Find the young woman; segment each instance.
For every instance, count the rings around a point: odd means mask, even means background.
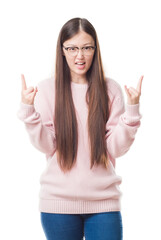
[[[122,220],[120,202],[121,193],[119,187],[121,183],[121,178],[115,174],[115,158],[121,156],[127,152],[134,141],[135,135],[140,124],[139,101],[143,76],[139,80],[137,88],[125,88],[127,99],[126,109],[125,110],[123,95],[119,84],[113,80],[104,76],[98,39],[95,29],[87,19],[75,18],[68,21],[62,28],[59,35],[57,44],[55,76],[40,82],[36,88],[31,87],[27,88],[24,75],[21,76],[22,80],[22,99],[18,113],[18,117],[24,122],[32,144],[42,152],[46,154],[47,162],[47,166],[40,180],[41,185],[39,210],[41,214],[41,220],[45,235],[48,240],[81,240],[85,235],[85,239],[92,240],[122,240]]]

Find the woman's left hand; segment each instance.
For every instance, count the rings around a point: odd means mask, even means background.
[[[138,104],[139,102],[139,101],[141,94],[142,81],[144,76],[141,76],[140,80],[139,81],[136,89],[132,87],[128,88],[127,87],[125,84],[124,88],[125,86],[125,91],[127,95],[127,104],[132,105]]]

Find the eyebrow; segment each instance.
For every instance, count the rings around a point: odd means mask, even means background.
[[[86,43],[81,46],[91,45],[89,46],[93,45],[91,42],[90,43]],[[71,43],[67,44],[68,45],[75,47],[77,46],[74,44],[69,44]]]

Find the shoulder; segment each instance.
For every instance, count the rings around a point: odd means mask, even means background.
[[[50,100],[53,99],[55,91],[55,81],[54,77],[52,77],[44,79],[39,82],[38,81],[37,87],[38,91],[36,95],[37,98],[42,98],[46,100]]]
[[[37,85],[38,89],[39,89],[44,92],[48,92],[47,93],[51,90],[53,91],[55,87],[55,78],[54,77],[50,77],[45,79],[44,79],[39,82],[38,83]]]
[[[55,101],[55,82],[54,77],[50,77],[42,80],[38,82],[37,87],[38,91],[36,94],[34,103],[36,111],[37,110],[42,115],[43,119],[47,119],[45,118],[52,114],[53,114]]]
[[[115,99],[123,98],[123,94],[120,84],[118,82],[111,78],[107,78],[105,79],[106,81],[108,91],[108,95],[111,102]]]

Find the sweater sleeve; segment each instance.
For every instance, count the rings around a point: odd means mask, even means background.
[[[38,88],[38,93],[35,98],[35,101],[34,105],[30,105],[22,103],[21,101],[20,106],[20,107],[17,113],[18,118],[22,121],[23,121],[31,142],[33,146],[39,150],[40,151],[48,155],[52,154],[56,149],[56,143],[54,126],[53,121],[51,117],[48,113],[49,112],[49,108],[47,108],[47,105],[45,100],[41,91],[42,90]]]
[[[125,154],[129,149],[133,142],[134,141],[136,132],[140,125],[140,122],[141,116],[139,112],[139,104],[133,105],[126,105],[126,110],[125,108],[123,96],[121,90],[119,92],[119,96],[115,97],[111,105],[109,118],[106,124],[106,134],[105,139],[106,137],[107,150],[111,157],[116,158],[121,156]]]

